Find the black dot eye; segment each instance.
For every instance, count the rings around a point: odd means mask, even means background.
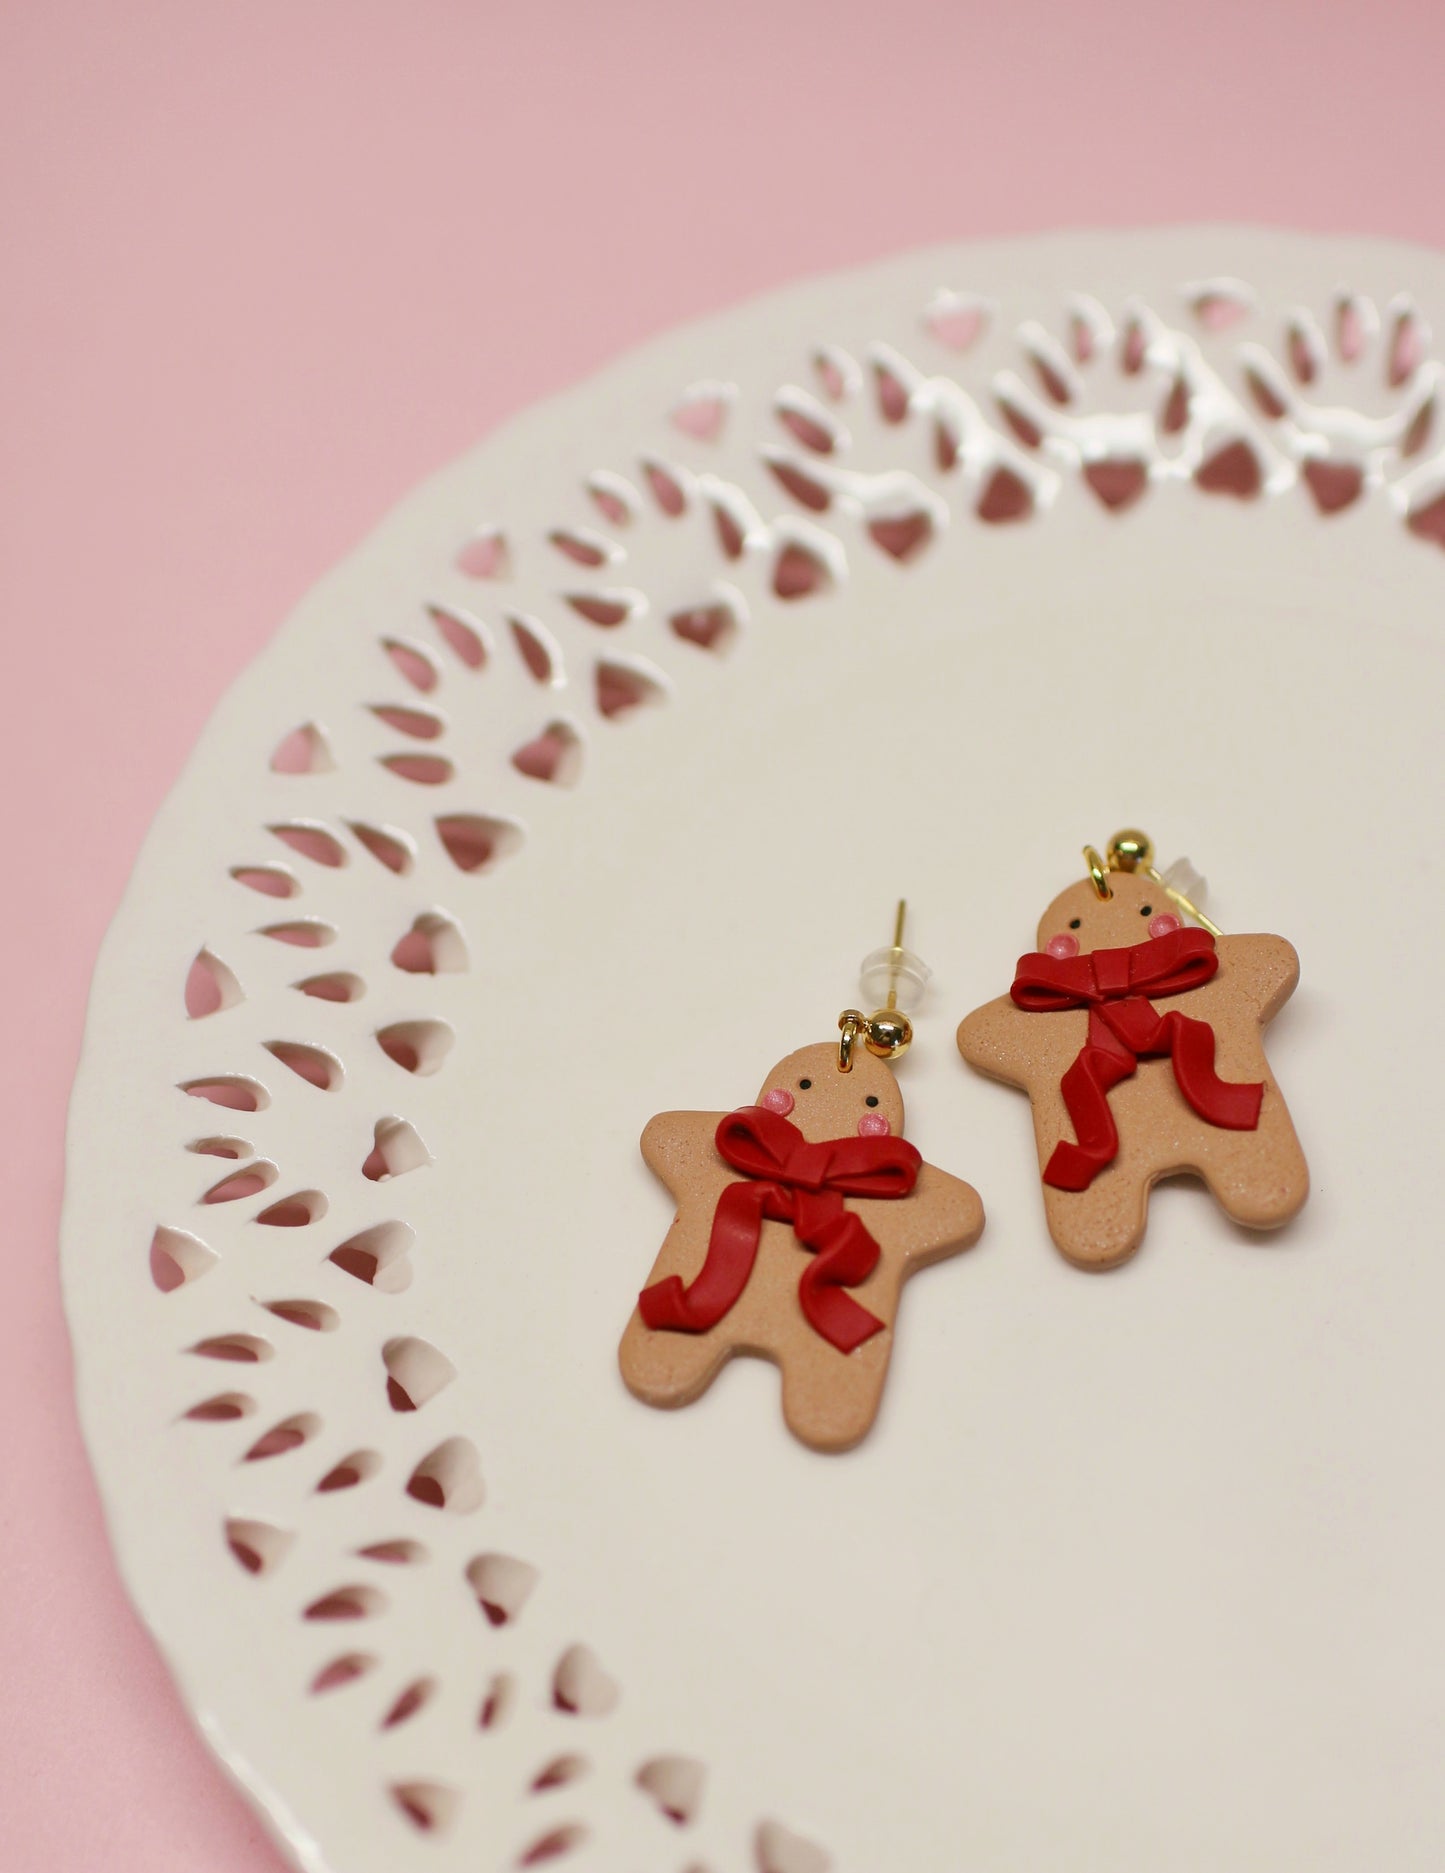
[[[1146,904],[1140,908],[1140,915],[1146,917],[1152,915],[1152,905]]]
[[[879,1103],[878,1097],[874,1095],[869,1095],[865,1100],[865,1104],[869,1107],[876,1107]]]
[[[798,1082],[800,1090],[809,1090],[812,1086],[813,1082],[810,1078],[803,1078]]]
[[[1070,921],[1069,928],[1076,930],[1081,927],[1081,919],[1076,917]]]

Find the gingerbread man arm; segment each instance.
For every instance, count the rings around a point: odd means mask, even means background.
[[[914,1269],[975,1245],[984,1228],[984,1208],[978,1193],[969,1183],[928,1164],[923,1164],[909,1202],[910,1218],[907,1260]]]
[[[962,1056],[977,1070],[1007,1083],[1022,1086],[1047,1063],[1049,1052],[1057,1052],[1061,1072],[1080,1045],[1077,1023],[1066,1018],[1045,1020],[1018,1008],[1007,994],[971,1012],[957,1029],[957,1043]]]
[[[686,1178],[695,1170],[699,1162],[715,1156],[714,1135],[723,1114],[717,1113],[679,1111],[657,1114],[648,1122],[641,1136],[640,1147],[644,1161],[672,1193],[676,1194],[678,1181]]]
[[[1288,999],[1298,984],[1300,969],[1298,956],[1292,944],[1282,937],[1266,934],[1221,937],[1216,945],[1227,986],[1254,1008],[1261,1023],[1269,1021]]]

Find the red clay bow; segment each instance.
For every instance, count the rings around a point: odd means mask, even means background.
[[[857,1215],[845,1208],[843,1197],[902,1198],[913,1190],[922,1161],[915,1146],[897,1137],[846,1137],[810,1143],[792,1123],[762,1107],[748,1106],[723,1117],[714,1138],[722,1158],[749,1180],[728,1184],[718,1200],[703,1268],[687,1287],[676,1274],[664,1278],[640,1293],[640,1311],[647,1327],[695,1333],[707,1331],[726,1315],[743,1293],[754,1265],[764,1219],[789,1222],[799,1242],[817,1252],[801,1273],[798,1291],[803,1313],[813,1329],[839,1350],[848,1354],[881,1329],[884,1323],[842,1290],[862,1283],[878,1263],[880,1247]]]
[[[1120,1139],[1106,1096],[1112,1087],[1135,1072],[1139,1057],[1168,1054],[1180,1092],[1195,1112],[1213,1126],[1249,1131],[1257,1127],[1264,1085],[1224,1082],[1214,1072],[1215,1035],[1208,1023],[1173,1011],[1161,1016],[1148,999],[1186,992],[1210,980],[1220,967],[1212,935],[1200,928],[1181,928],[1162,937],[1065,959],[1035,952],[1020,958],[1010,995],[1017,1006],[1032,1013],[1088,1007],[1087,1041],[1063,1076],[1060,1087],[1078,1142],[1059,1141],[1042,1176],[1054,1188],[1080,1192],[1117,1157]]]

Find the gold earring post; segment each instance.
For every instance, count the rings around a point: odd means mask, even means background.
[[[906,914],[906,900],[900,899],[897,907],[892,947],[893,954],[890,971],[890,984],[886,1002],[886,1008],[889,1012],[897,1009],[897,980],[903,952],[902,940]]]
[[[893,1059],[901,1057],[912,1043],[913,1031],[909,1017],[898,1009],[898,982],[907,955],[902,940],[906,916],[906,900],[900,899],[897,906],[892,944],[887,953],[888,987],[884,1006],[866,1016],[856,1008],[846,1009],[839,1017],[840,1038],[838,1063],[840,1072],[851,1072],[854,1043],[860,1038],[869,1052],[878,1058]]]

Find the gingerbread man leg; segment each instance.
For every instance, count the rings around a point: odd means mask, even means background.
[[[635,1311],[625,1330],[619,1349],[619,1364],[628,1389],[643,1402],[661,1408],[678,1408],[692,1403],[705,1392],[734,1349],[715,1332],[703,1335],[661,1334],[649,1330]]]
[[[839,1454],[855,1447],[866,1436],[876,1417],[886,1376],[886,1360],[876,1362],[869,1374],[850,1373],[848,1386],[835,1389],[824,1404],[819,1398],[811,1375],[793,1366],[784,1369],[782,1392],[783,1415],[790,1431],[802,1442],[817,1451]]]
[[[1145,1233],[1151,1179],[1142,1167],[1117,1164],[1098,1177],[1082,1192],[1063,1191],[1044,1185],[1045,1213],[1052,1240],[1069,1261],[1084,1269],[1103,1270],[1116,1267],[1135,1253]]]
[[[1226,1149],[1216,1150],[1201,1170],[1208,1187],[1233,1221],[1251,1229],[1268,1230],[1282,1226],[1296,1215],[1308,1197],[1309,1181],[1305,1159],[1283,1098],[1272,1083],[1267,1083],[1257,1131],[1233,1135]]]
[[[891,1295],[867,1293],[869,1308],[885,1320],[885,1329],[846,1356],[814,1335],[812,1344],[790,1345],[786,1361],[781,1360],[783,1414],[790,1431],[811,1448],[838,1454],[852,1448],[865,1436],[876,1417],[887,1376],[892,1347],[893,1322],[898,1296],[896,1283]]]

